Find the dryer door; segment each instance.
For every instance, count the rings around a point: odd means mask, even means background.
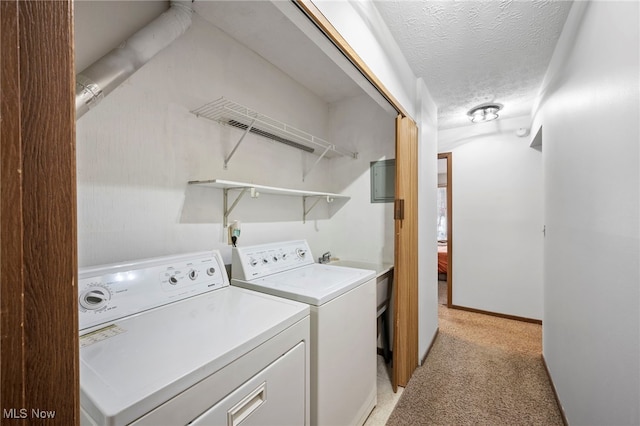
[[[244,426],[268,426],[301,425],[305,424],[305,354],[304,341],[300,343],[257,374],[192,422],[193,426],[213,425]]]

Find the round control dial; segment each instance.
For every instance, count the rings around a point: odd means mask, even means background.
[[[111,295],[107,289],[103,287],[93,287],[86,290],[80,295],[79,302],[81,306],[85,309],[90,310],[98,310],[105,306],[110,299]]]
[[[306,250],[304,249],[297,249],[296,252],[297,256],[301,258],[304,258],[306,254]]]

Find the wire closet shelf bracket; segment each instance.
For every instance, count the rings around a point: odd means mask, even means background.
[[[217,100],[203,105],[191,111],[194,115],[214,121],[223,125],[237,128],[244,131],[231,151],[224,160],[224,169],[227,169],[229,162],[248,133],[252,133],[284,144],[318,156],[315,162],[307,169],[303,171],[303,181],[316,166],[322,158],[330,158],[338,156],[345,156],[357,159],[358,153],[341,148],[325,140],[236,103],[222,97]]]

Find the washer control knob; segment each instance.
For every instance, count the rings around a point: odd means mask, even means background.
[[[92,288],[85,291],[81,294],[79,302],[82,307],[89,310],[97,310],[105,306],[110,297],[108,291],[102,288]]]
[[[296,252],[299,258],[304,258],[306,254],[306,250],[302,249],[297,249]]]
[[[258,263],[258,262],[255,258],[251,258],[249,262],[249,264],[253,267],[255,267]]]
[[[268,259],[267,258],[263,258],[262,261],[263,264],[267,264],[268,263]]]
[[[176,285],[178,283],[178,279],[175,275],[171,275],[168,280],[171,285]]]
[[[273,257],[273,261],[276,262],[278,261],[278,258],[275,254]]]
[[[287,256],[287,254],[286,253],[282,253],[282,256],[281,256],[283,260],[285,260]]]
[[[196,270],[191,270],[188,275],[191,280],[195,280],[198,276],[198,271]]]
[[[216,270],[214,267],[209,267],[207,270],[207,275],[212,276],[215,274]]]

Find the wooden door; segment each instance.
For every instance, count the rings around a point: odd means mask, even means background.
[[[395,234],[394,284],[395,288],[394,317],[393,323],[394,331],[392,387],[395,393],[397,386],[406,386],[413,372],[418,365],[418,171],[418,130],[416,124],[410,118],[399,115],[396,120],[396,175],[394,208]]]
[[[0,406],[3,424],[33,424],[44,421],[51,424],[72,425],[79,423],[79,373],[78,364],[76,218],[74,65],[73,52],[73,6],[71,0],[40,1],[2,0],[0,4],[0,104],[0,282],[1,336],[0,349],[1,369]]]

